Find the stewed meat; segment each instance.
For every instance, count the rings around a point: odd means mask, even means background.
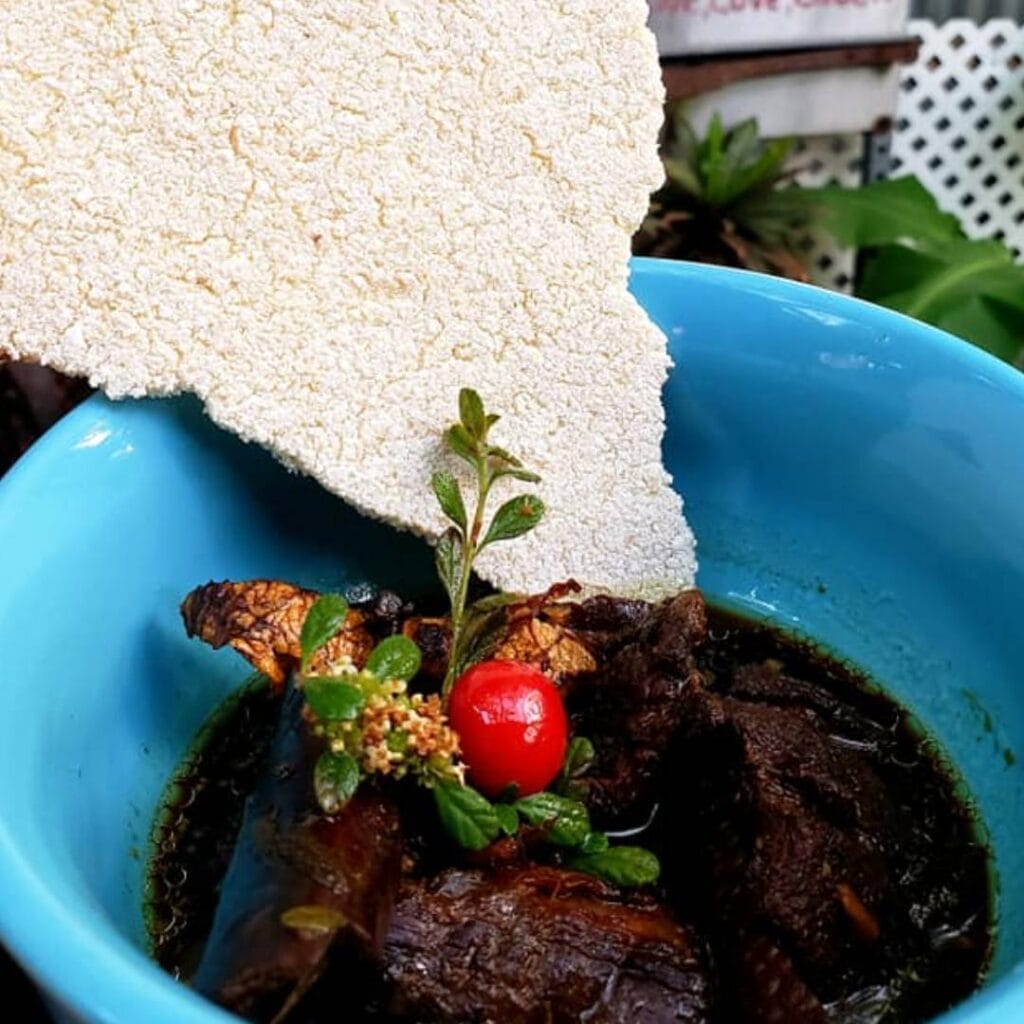
[[[386,944],[386,972],[394,988],[391,1011],[403,1019],[426,1022],[500,1022],[504,1024],[614,1024],[702,1023],[708,1020],[711,996],[703,947],[693,930],[677,922],[667,910],[651,899],[627,898],[592,878],[556,868],[534,867],[488,871],[451,869],[429,880],[404,885]]]

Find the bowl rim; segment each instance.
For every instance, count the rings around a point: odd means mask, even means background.
[[[42,988],[44,997],[85,1020],[117,1024],[143,1019],[149,1024],[237,1024],[240,1019],[215,1006],[166,974],[147,954],[121,934],[112,942],[97,932],[92,919],[68,910],[21,851],[16,838],[0,816],[0,940]],[[1024,399],[1024,375],[989,354],[945,332],[891,310],[820,288],[747,271],[649,258],[634,258],[629,265],[635,281],[707,283],[763,300],[801,306],[821,314],[890,331],[898,327],[902,344],[934,346],[953,364]],[[0,482],[0,523],[19,503],[21,494],[45,490],[48,467],[101,418],[118,415],[106,398],[99,394],[80,405],[37,440]],[[937,1020],[943,1024],[1002,1024],[1024,1010],[1024,963]]]

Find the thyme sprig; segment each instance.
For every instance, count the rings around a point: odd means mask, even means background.
[[[433,473],[431,484],[441,509],[453,525],[441,536],[436,549],[437,570],[450,599],[452,637],[451,654],[441,693],[446,698],[465,663],[467,640],[472,637],[473,610],[466,607],[472,571],[476,558],[489,545],[521,536],[536,527],[545,512],[544,502],[534,494],[525,493],[505,501],[486,525],[486,507],[493,487],[501,479],[509,478],[528,483],[538,483],[541,477],[524,467],[520,459],[489,441],[490,430],[501,418],[486,411],[478,392],[465,387],[459,393],[459,421],[445,431],[445,441],[451,452],[472,468],[476,477],[476,497],[472,520],[468,518],[466,505],[459,482],[451,472],[444,470]]]

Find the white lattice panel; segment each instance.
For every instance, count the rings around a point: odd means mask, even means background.
[[[863,163],[863,143],[860,135],[837,135],[796,138],[789,165],[796,173],[795,180],[801,185],[811,187],[832,184],[855,186],[861,184]],[[799,241],[801,254],[816,284],[842,291],[850,291],[852,287],[855,254],[852,250],[839,248],[826,232],[812,232]]]
[[[910,22],[911,31],[923,39],[922,50],[916,63],[903,70],[900,100],[892,149],[894,174],[916,174],[942,207],[960,218],[969,236],[1002,238],[1021,256],[1024,252],[1024,27],[1009,20],[993,20],[981,25],[959,18],[939,25],[921,19]]]

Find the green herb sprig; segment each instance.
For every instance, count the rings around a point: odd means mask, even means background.
[[[431,484],[441,509],[453,525],[441,536],[436,549],[436,566],[451,603],[452,648],[442,692],[446,697],[465,662],[466,645],[473,633],[466,605],[473,565],[479,554],[489,545],[522,536],[537,526],[545,511],[544,502],[534,494],[523,493],[500,505],[489,524],[485,524],[486,505],[494,484],[505,477],[528,483],[540,482],[539,476],[523,467],[521,460],[489,441],[489,432],[499,419],[498,415],[487,413],[477,392],[464,387],[459,394],[459,420],[446,431],[445,440],[449,450],[472,468],[476,477],[476,504],[470,521],[459,482],[450,471],[439,471],[433,474]]]
[[[314,789],[319,805],[326,814],[336,814],[346,805],[367,774],[377,773],[399,778],[412,774],[429,787],[441,782],[462,783],[462,768],[457,759],[457,739],[446,723],[439,699],[407,694],[407,684],[419,670],[422,652],[409,638],[398,635],[385,638],[374,647],[362,671],[347,663],[330,667],[330,674],[314,676],[300,675],[300,683],[314,731],[325,739],[327,748],[314,765]],[[339,595],[324,595],[308,611],[300,637],[301,665],[308,668],[315,654],[332,640],[344,624],[348,604]],[[410,733],[415,725],[421,740],[415,744]],[[424,729],[428,730],[430,743],[423,745]]]
[[[592,828],[586,805],[578,799],[546,791],[522,798],[493,803],[471,787],[445,783],[434,786],[434,798],[440,819],[446,830],[459,846],[472,851],[481,851],[503,835],[515,835],[523,823],[543,829],[543,841],[562,850],[569,867],[623,887],[653,884],[659,877],[660,865],[656,856],[645,848],[630,846],[612,846],[607,835]]]
[[[571,867],[624,887],[649,884],[658,879],[660,867],[655,855],[640,847],[612,846],[607,835],[592,828],[580,781],[595,759],[595,749],[588,739],[572,738],[553,790],[520,797],[513,786],[494,803],[465,782],[456,737],[446,722],[443,700],[469,660],[480,657],[488,636],[516,595],[494,594],[467,607],[468,588],[476,557],[489,545],[521,536],[536,527],[545,510],[541,499],[526,492],[503,503],[488,523],[485,510],[494,484],[505,477],[533,484],[540,479],[514,456],[489,441],[489,431],[500,418],[486,412],[477,392],[463,388],[459,395],[459,421],[444,433],[449,450],[473,468],[476,478],[476,503],[470,520],[459,482],[448,470],[435,473],[430,483],[441,508],[453,525],[442,536],[435,552],[438,571],[451,603],[452,648],[441,697],[407,693],[407,684],[420,671],[421,651],[403,635],[385,638],[373,649],[362,671],[346,662],[329,666],[318,675],[309,674],[315,655],[335,638],[347,619],[348,604],[340,594],[324,595],[311,606],[301,630],[300,683],[314,731],[325,739],[327,748],[315,764],[313,784],[323,812],[334,815],[346,805],[367,774],[411,775],[431,790],[440,822],[461,848],[478,852],[503,836],[515,836],[524,824],[541,831],[544,841],[558,850],[557,857]],[[284,923],[299,930],[333,930],[340,924],[299,906]],[[414,743],[408,722],[415,721],[418,737]],[[423,746],[423,727],[429,731],[432,743]]]

